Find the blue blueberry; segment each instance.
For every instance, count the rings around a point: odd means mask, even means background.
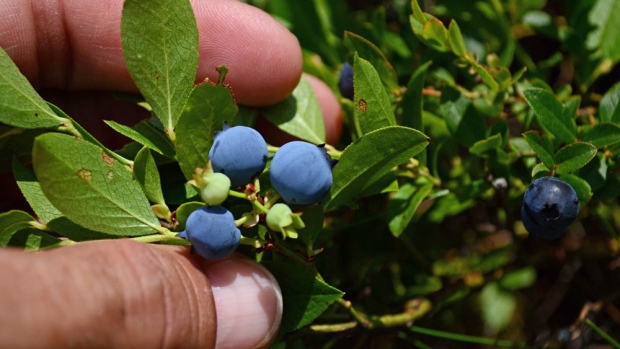
[[[569,226],[577,217],[579,210],[579,201],[575,190],[567,183],[555,177],[542,177],[534,181],[527,189],[524,195],[523,204],[521,211],[521,217],[525,227],[531,235],[548,239],[555,239],[560,237],[566,233]]]
[[[354,70],[348,62],[345,62],[342,67],[340,72],[339,81],[339,88],[342,95],[344,97],[352,100],[354,95],[354,85],[353,80]]]
[[[243,186],[251,182],[252,177],[261,173],[265,168],[268,154],[267,145],[262,136],[255,130],[249,127],[241,126],[229,127],[226,123],[223,131],[217,133],[215,137],[214,142],[209,152],[209,156],[214,172],[224,173],[230,180],[232,186]]]
[[[293,204],[304,205],[318,203],[329,191],[332,185],[332,172],[333,162],[323,146],[319,146],[303,141],[294,141],[285,144],[276,151],[270,167],[270,180],[273,186],[286,203]]]
[[[195,252],[206,259],[213,260],[218,260],[224,258],[233,252],[239,244],[241,235],[240,230],[236,227],[232,213],[226,209],[220,206],[206,206],[192,212],[188,218],[186,224],[186,228],[184,232],[179,233],[179,237],[184,237],[191,242]]]

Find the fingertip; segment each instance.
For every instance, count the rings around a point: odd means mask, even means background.
[[[231,258],[220,261],[205,263],[205,270],[210,282],[217,315],[216,349],[253,348],[260,348],[267,347],[274,339],[279,329],[282,316],[283,307],[281,290],[276,280],[268,270],[258,263],[246,259]]]
[[[198,24],[200,37],[199,50],[201,59],[198,69],[198,79],[206,77],[216,82],[220,76],[216,69],[219,65],[227,65],[228,71],[225,82],[231,86],[236,100],[240,104],[251,106],[265,106],[274,104],[286,98],[296,86],[301,76],[303,62],[300,45],[297,39],[291,32],[262,10],[238,1],[213,0],[206,2],[194,2],[194,8]]]

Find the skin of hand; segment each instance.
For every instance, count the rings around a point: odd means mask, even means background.
[[[211,262],[190,254],[187,247],[151,245],[120,239],[84,243],[38,253],[27,253],[12,249],[0,249],[0,310],[0,346],[10,348],[50,348],[55,347],[102,348],[257,348],[269,346],[277,333],[282,315],[282,296],[277,282],[265,268],[236,254],[222,261]],[[110,98],[110,92],[138,93],[124,65],[120,35],[121,0],[0,0],[5,15],[0,17],[0,45],[45,98],[58,105],[88,129],[101,129],[101,119],[112,119],[127,124],[128,115],[140,114],[135,106]],[[232,87],[237,103],[249,106],[271,105],[287,97],[299,81],[302,68],[301,51],[297,39],[269,15],[251,6],[232,0],[192,1],[198,25],[200,62],[196,81],[219,78],[214,67],[224,64],[230,69],[225,82]],[[339,103],[327,86],[319,81],[313,84],[325,119],[328,142],[335,144],[341,131]]]

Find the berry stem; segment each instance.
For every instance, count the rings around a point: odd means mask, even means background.
[[[243,199],[247,200],[248,198],[246,194],[238,192],[233,190],[229,190],[229,194],[227,195],[234,197]]]
[[[169,231],[160,234],[156,234],[143,236],[132,238],[129,239],[139,242],[147,243],[160,242],[175,240],[181,240],[185,241],[184,239],[178,238],[176,233],[173,233]]]
[[[268,145],[267,148],[268,149],[268,153],[275,153],[279,148],[280,147],[271,146],[273,145]]]
[[[269,211],[269,209],[262,204],[256,199],[252,200],[251,201],[253,207],[261,213],[267,214]]]
[[[261,247],[265,244],[266,241],[264,240],[252,238],[244,237],[242,236],[240,240],[240,245],[246,245],[251,246],[257,249]]]

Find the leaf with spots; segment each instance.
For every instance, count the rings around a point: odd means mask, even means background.
[[[356,140],[343,151],[338,163],[333,170],[333,186],[323,205],[327,208],[349,203],[353,201],[367,188],[395,167],[406,162],[427,147],[430,140],[427,136],[417,130],[400,126],[392,126],[373,131]]]
[[[139,183],[134,179],[130,170],[118,161],[110,157],[100,148],[84,140],[57,133],[46,133],[36,138],[33,149],[33,163],[35,174],[47,199],[67,218],[85,228],[113,235],[124,236],[135,236],[152,234],[156,231],[162,231],[159,221],[152,211],[149,203]]]
[[[395,115],[388,95],[377,72],[370,62],[362,58],[356,53],[354,57],[354,99],[355,105],[354,114],[355,120],[359,125],[361,133],[365,134],[383,127],[392,126],[396,125]]]
[[[198,64],[198,29],[190,2],[186,0],[166,0],[156,1],[126,0],[124,4],[121,22],[121,32],[123,52],[129,73],[157,117],[161,120],[171,139],[175,139],[174,128],[182,113],[184,104],[193,88]]]

